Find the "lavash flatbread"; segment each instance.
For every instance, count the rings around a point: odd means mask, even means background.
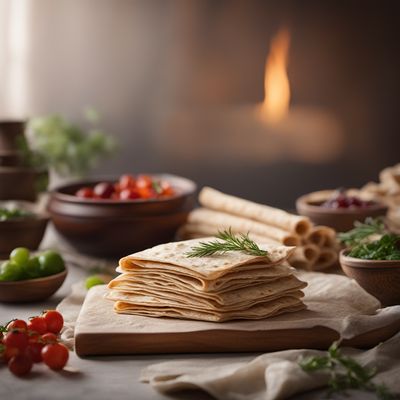
[[[261,319],[279,313],[299,310],[304,308],[302,301],[303,293],[301,290],[307,285],[292,274],[293,269],[287,265],[286,260],[294,252],[294,247],[271,245],[264,244],[259,246],[268,251],[268,257],[253,256],[239,252],[228,252],[207,257],[195,258],[187,257],[190,251],[201,243],[215,238],[207,238],[200,240],[194,240],[165,244],[122,258],[117,269],[122,274],[109,283],[109,291],[105,297],[114,302],[115,312],[159,317],[170,317],[195,319],[220,322],[232,319]]]
[[[169,270],[167,275],[162,263],[155,263],[147,262],[147,268],[142,268],[137,265],[133,266],[129,271],[111,281],[108,287],[114,288],[120,280],[126,280],[141,281],[145,284],[146,280],[161,281],[166,283],[170,282],[178,284],[182,284],[189,288],[191,287],[195,290],[201,290],[207,292],[228,290],[234,286],[246,285],[250,285],[258,282],[269,281],[291,275],[294,270],[286,264],[273,265],[269,265],[262,263],[253,264],[246,270],[226,274],[218,279],[210,280],[199,277],[181,273]],[[125,272],[118,267],[116,272]]]
[[[216,233],[220,230],[225,229],[230,229],[234,232],[251,232],[260,237],[265,237],[288,246],[297,246],[301,244],[301,239],[299,235],[288,231],[279,227],[269,225],[246,218],[226,213],[221,211],[211,210],[204,208],[198,208],[191,212],[188,217],[188,222],[194,224],[207,224],[215,227]]]
[[[114,309],[117,313],[130,314],[154,317],[167,317],[183,319],[204,320],[204,321],[221,322],[237,319],[245,319],[256,320],[265,318],[275,316],[284,312],[289,312],[300,311],[306,307],[297,297],[290,296],[286,296],[273,301],[257,304],[245,310],[225,312],[215,312],[191,310],[184,308],[164,306],[165,307],[150,307],[139,304],[135,305],[119,301],[115,302]]]
[[[178,299],[187,304],[200,304],[205,307],[212,308],[221,308],[236,305],[252,303],[261,299],[265,301],[269,298],[275,298],[283,295],[289,292],[298,291],[307,285],[293,276],[290,276],[270,282],[253,285],[220,293],[212,293],[199,291],[189,290],[179,287],[168,288],[164,286],[151,283],[144,285],[122,281],[115,288],[116,290],[110,292],[107,296],[110,299],[127,301],[135,296],[139,296],[144,293],[157,296],[166,300],[171,299]],[[124,293],[117,297],[120,291]]]
[[[222,255],[217,254],[212,256],[195,258],[189,258],[188,253],[196,246],[203,242],[217,239],[212,238],[196,239],[186,241],[176,242],[160,245],[125,257],[120,260],[120,266],[125,271],[129,271],[130,268],[142,261],[146,261],[163,263],[164,270],[178,270],[190,275],[203,277],[207,279],[214,279],[233,271],[237,271],[247,269],[253,263],[262,262],[266,262],[266,257],[250,255],[240,252],[228,252]],[[268,251],[268,261],[272,264],[282,262],[287,259],[294,250],[295,247],[269,245],[265,244],[259,246],[264,250]],[[145,268],[149,266],[145,263],[140,263]]]
[[[306,235],[311,228],[312,224],[310,220],[306,217],[293,215],[276,208],[259,204],[233,196],[225,194],[209,187],[204,187],[199,194],[199,201],[202,206],[215,210],[247,218],[280,228],[302,236]]]

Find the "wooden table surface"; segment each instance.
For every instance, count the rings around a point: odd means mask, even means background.
[[[91,400],[130,399],[141,400],[160,399],[201,400],[210,399],[211,397],[203,393],[196,391],[183,392],[167,396],[156,392],[150,385],[138,382],[141,370],[151,364],[172,360],[182,360],[219,357],[225,357],[233,362],[247,356],[249,360],[255,357],[260,353],[242,354],[215,354],[147,355],[139,355],[111,357],[96,357],[85,359],[78,358],[74,353],[70,353],[70,359],[68,364],[71,370],[58,373],[50,370],[43,365],[35,365],[31,374],[27,377],[22,379],[14,377],[5,366],[0,365],[0,399],[27,400],[64,400],[68,399]],[[0,304],[0,323],[4,323],[15,317],[26,318],[40,313],[45,309],[54,308],[69,292],[72,284],[85,278],[87,271],[70,265],[68,277],[58,292],[46,302],[31,304]],[[300,400],[311,399],[320,399],[325,391],[314,391],[294,398]],[[374,399],[375,397],[366,393],[352,392],[349,397],[343,397],[343,399]],[[45,244],[56,242],[51,231],[46,238]]]

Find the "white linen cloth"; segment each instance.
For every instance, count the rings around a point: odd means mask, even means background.
[[[213,357],[200,355],[192,359],[183,361],[172,361],[151,365],[142,372],[141,380],[150,384],[161,393],[187,389],[201,389],[217,399],[237,400],[284,399],[292,395],[327,386],[328,377],[325,373],[309,374],[303,371],[298,364],[299,358],[323,353],[318,350],[285,350],[283,351],[265,354],[258,357],[237,355],[229,358],[218,356]],[[359,287],[354,281],[342,276],[319,273],[310,273],[304,272],[298,277],[309,282],[305,300],[311,307],[310,311],[320,318],[301,319],[297,318],[298,314],[305,312],[293,313],[293,323],[298,327],[300,323],[304,328],[319,325],[328,326],[340,332],[342,338],[350,338],[361,333],[383,326],[400,319],[400,306],[387,307],[371,313],[371,306],[379,306],[378,302]],[[400,332],[386,342],[368,351],[345,349],[344,352],[353,356],[364,366],[377,366],[379,372],[373,380],[377,383],[384,383],[393,391],[400,393]],[[87,291],[82,283],[78,283],[73,286],[72,293],[59,304],[58,309],[63,313],[65,320],[65,327],[62,338],[72,347],[75,324]],[[288,328],[288,318],[284,316],[268,319],[275,329]],[[151,318],[151,331],[164,321],[171,322],[176,326],[186,323],[181,320],[167,320]],[[322,311],[326,311],[326,306],[332,310],[332,320],[321,319],[315,308],[319,303]],[[344,300],[347,310],[353,314],[347,316],[343,309]],[[190,324],[204,324],[204,322],[186,321]],[[368,304],[356,305],[357,299]],[[99,287],[94,292],[103,289]],[[239,323],[246,324],[246,320]],[[247,329],[252,329],[250,324]]]
[[[229,362],[225,359],[196,359],[181,361],[172,361],[151,365],[142,371],[141,380],[149,383],[157,390],[161,392],[171,392],[186,389],[201,389],[217,399],[226,400],[271,400],[286,399],[293,395],[326,386],[329,378],[326,372],[310,373],[304,372],[298,363],[301,358],[316,355],[323,355],[327,352],[313,350],[289,350],[265,354],[255,358],[246,357],[239,361]],[[367,351],[345,348],[342,353],[353,356],[362,366],[377,367],[378,372],[373,382],[386,384],[392,392],[400,393],[400,332],[387,341]]]

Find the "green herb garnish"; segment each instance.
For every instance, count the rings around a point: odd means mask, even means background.
[[[252,255],[266,257],[268,256],[268,252],[259,248],[257,244],[249,238],[248,234],[244,234],[234,235],[229,227],[229,230],[219,231],[216,237],[221,241],[200,242],[198,246],[192,248],[187,254],[188,257],[201,257],[210,256],[218,253],[223,254],[230,251],[241,251],[247,254]]]
[[[160,182],[159,182],[155,180],[152,183],[152,187],[157,194],[161,194],[163,191],[162,187],[161,186]]]
[[[355,228],[347,232],[343,233],[339,233],[338,237],[340,241],[348,246],[353,246],[351,245],[357,244],[362,241],[373,235],[378,234],[378,235],[383,234],[386,232],[385,224],[381,218],[374,219],[369,217],[365,221],[364,223],[357,221],[354,224]]]
[[[370,260],[400,260],[400,236],[393,234],[385,234],[378,240],[368,243],[361,243],[352,247],[347,255],[351,257]]]
[[[9,220],[22,218],[29,217],[33,216],[34,214],[28,211],[20,209],[14,209],[0,208],[0,221],[4,221]]]
[[[376,374],[376,368],[372,368],[364,367],[351,357],[347,357],[342,355],[337,342],[334,342],[329,348],[326,356],[314,356],[303,359],[299,363],[300,367],[306,372],[329,371],[330,377],[328,382],[329,390],[329,394],[340,392],[345,394],[345,391],[349,389],[355,389],[367,391],[375,393],[378,398],[384,400],[393,400],[399,398],[395,394],[391,393],[385,385],[381,384],[374,384],[371,380]]]

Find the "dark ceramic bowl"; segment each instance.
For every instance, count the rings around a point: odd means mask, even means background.
[[[340,262],[342,269],[347,276],[356,280],[358,284],[375,297],[381,302],[382,306],[387,306],[400,304],[400,260],[365,260],[346,256],[347,251],[343,250],[340,254]]]
[[[296,208],[298,213],[308,217],[317,225],[325,225],[331,227],[339,232],[345,232],[352,229],[355,221],[359,221],[363,222],[367,217],[376,217],[386,215],[388,208],[384,205],[379,203],[363,208],[353,208],[343,209],[345,208],[336,209],[321,207],[321,204],[331,196],[334,190],[327,190],[325,191],[315,192],[299,197],[296,202]]]
[[[1,221],[0,222],[0,256],[8,256],[13,249],[17,247],[26,247],[31,250],[37,250],[44,235],[49,218],[45,215],[36,215],[32,217],[26,217]]]
[[[8,167],[13,166],[17,166],[21,165],[22,159],[21,154],[18,152],[1,152],[0,150],[0,166],[4,166]]]
[[[0,281],[0,302],[15,303],[19,303],[39,301],[45,300],[55,293],[62,285],[67,275],[67,269],[59,273],[41,278],[16,281]]]
[[[4,152],[17,151],[19,148],[19,140],[23,139],[25,128],[25,121],[15,120],[0,120],[0,152]]]
[[[0,166],[0,200],[16,200],[35,201],[39,190],[44,188],[43,181],[47,179],[47,171],[40,171],[24,167],[4,166]]]
[[[95,200],[78,198],[74,194],[78,189],[84,186],[93,186],[101,180],[84,181],[60,187],[51,193],[48,209],[53,223],[58,233],[78,251],[85,254],[103,257],[120,257],[162,243],[172,241],[178,228],[185,222],[188,214],[194,208],[196,187],[195,183],[187,179],[176,176],[164,174],[153,174],[152,176],[168,181],[176,191],[176,195],[165,199],[143,200]]]

